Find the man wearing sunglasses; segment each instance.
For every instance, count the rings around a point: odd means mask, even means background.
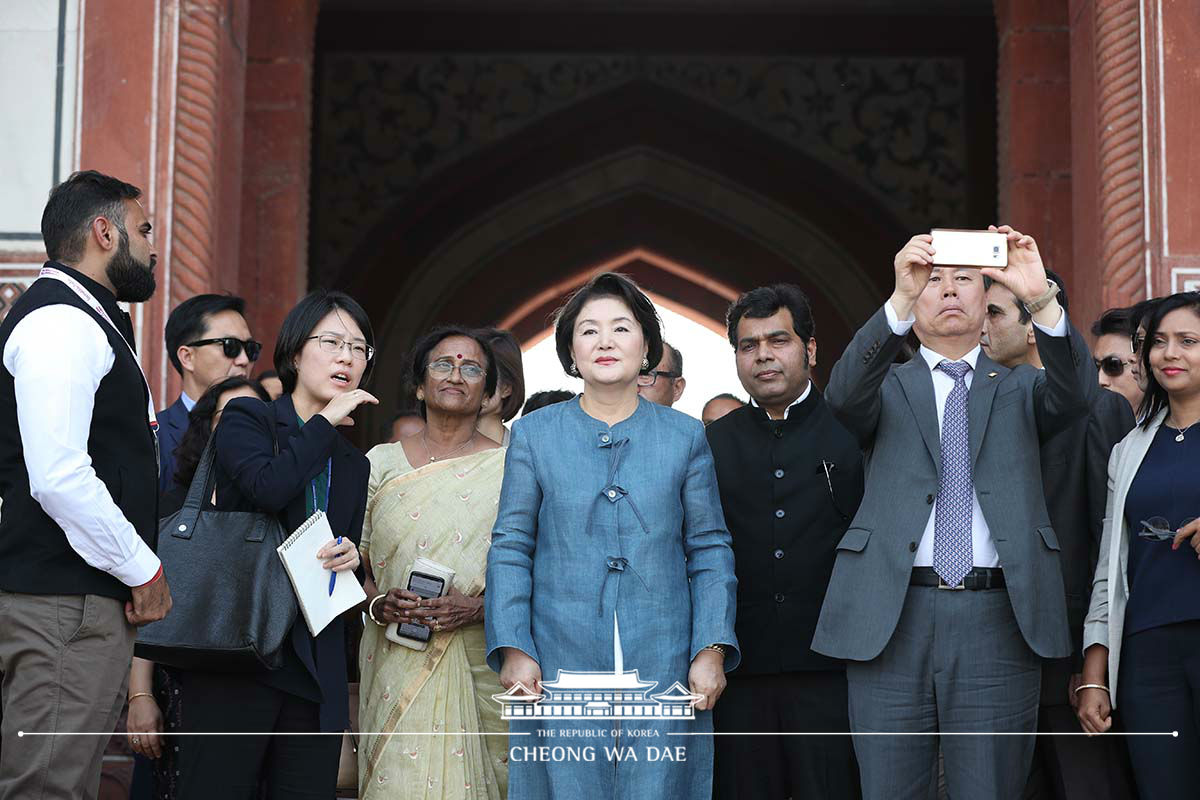
[[[1144,394],[1139,377],[1139,363],[1134,347],[1142,310],[1135,306],[1127,308],[1116,308],[1105,311],[1092,327],[1092,333],[1095,338],[1094,358],[1100,386],[1124,396],[1136,416]]]
[[[1040,452],[1041,474],[1047,510],[1059,544],[1071,642],[1081,642],[1102,531],[1107,495],[1107,466],[1112,449],[1134,426],[1134,415],[1122,395],[1103,389],[1106,370],[1121,375],[1137,390],[1128,368],[1132,353],[1127,325],[1118,335],[1099,338],[1095,358],[1102,382],[1089,382],[1085,388],[1089,406],[1088,414],[1042,442]],[[1111,800],[1131,796],[1125,745],[1100,738],[1085,740],[1048,736],[1038,738],[1025,798],[1107,798]],[[987,288],[982,347],[990,358],[1011,370],[1023,364],[1044,370],[1034,335],[1032,317],[1007,287],[993,282]],[[1073,733],[1077,728],[1074,688],[1081,684],[1082,654],[1077,645],[1069,658],[1044,660],[1037,728],[1042,733]],[[1067,289],[1059,276],[1047,269],[1047,277],[1059,286],[1058,303],[1068,311]],[[1103,356],[1103,344],[1114,349]]]
[[[167,491],[174,485],[175,469],[174,452],[189,424],[188,414],[202,394],[213,384],[228,377],[239,376],[248,377],[253,364],[260,355],[262,345],[251,338],[250,330],[244,316],[245,302],[242,298],[229,295],[203,294],[189,298],[171,312],[165,328],[166,347],[172,365],[182,378],[182,393],[175,402],[159,413],[160,471],[160,491]]]

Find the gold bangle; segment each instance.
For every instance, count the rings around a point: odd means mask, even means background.
[[[1100,689],[1107,693],[1111,693],[1109,687],[1099,684],[1093,684],[1089,683],[1087,684],[1083,684],[1076,688],[1075,687],[1074,694],[1077,695],[1081,690],[1088,689]]]
[[[704,650],[710,650],[719,653],[723,657],[727,656],[728,650],[727,646],[720,644],[711,644],[701,649]]]
[[[153,694],[150,692],[138,692],[129,696],[127,702],[132,702],[132,700],[142,696],[149,697],[153,700]]]
[[[380,626],[385,626],[388,624],[380,621],[376,618],[373,612],[374,603],[386,596],[386,592],[377,595],[372,599],[368,605],[368,615],[373,622]]]

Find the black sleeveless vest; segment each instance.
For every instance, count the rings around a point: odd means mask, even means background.
[[[154,437],[147,418],[147,390],[135,358],[120,334],[62,281],[41,277],[18,299],[0,326],[0,354],[17,324],[32,311],[47,305],[64,304],[78,307],[95,320],[115,353],[115,363],[96,390],[88,446],[93,468],[122,512],[145,542],[154,545],[157,525],[157,462]],[[0,370],[0,589],[27,594],[94,594],[128,600],[130,590],[111,575],[88,565],[71,547],[63,531],[32,497],[17,420],[14,379],[7,369]],[[77,280],[91,292],[132,345],[132,327],[110,292],[84,275],[60,264],[50,263]]]

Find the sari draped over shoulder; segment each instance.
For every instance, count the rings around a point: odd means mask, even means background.
[[[497,675],[487,667],[483,623],[433,634],[425,651],[416,651],[387,640],[384,627],[368,623],[361,643],[360,731],[385,735],[359,737],[360,798],[473,798],[495,800],[505,797],[507,782],[507,737],[475,734],[508,732],[492,695],[502,692]],[[398,443],[376,447],[368,455],[373,466],[361,549],[380,590],[406,587],[412,563],[418,557],[425,557],[455,570],[454,588],[468,596],[479,596],[484,592],[487,556],[501,488],[505,451],[501,447],[412,469]]]

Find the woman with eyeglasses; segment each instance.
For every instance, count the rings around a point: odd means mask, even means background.
[[[361,405],[378,401],[359,386],[370,376],[374,354],[373,334],[366,313],[352,298],[340,292],[316,291],[304,298],[283,320],[273,359],[285,393],[269,404],[255,398],[235,398],[226,404],[215,434],[216,503],[219,510],[256,511],[279,515],[287,531],[293,531],[318,510],[325,512],[337,538],[316,555],[342,580],[355,580],[360,561],[357,546],[365,516],[369,463],[336,429],[354,423],[349,416]],[[357,609],[332,622],[314,638],[298,612],[279,669],[254,672],[180,671],[183,733],[265,732],[285,735],[264,737],[207,735],[183,738],[179,754],[177,798],[258,798],[260,784],[265,797],[329,800],[336,788],[342,737],[294,735],[343,732],[350,726],[344,620],[358,617]]]
[[[486,559],[503,476],[504,449],[477,429],[485,398],[499,395],[498,363],[484,334],[453,326],[435,329],[416,343],[410,373],[425,424],[419,432],[371,449],[368,512],[360,546],[366,570],[369,620],[361,645],[360,728],[381,735],[359,737],[360,798],[502,798],[507,782],[505,736],[479,736],[507,731],[492,695],[503,691],[486,663],[483,617]],[[430,590],[430,577],[412,567],[419,556],[454,571],[443,597]],[[391,625],[413,648],[394,643],[386,632]]]
[[[514,423],[487,569],[486,615],[488,664],[499,673],[514,717],[511,730],[530,736],[510,739],[514,755],[509,767],[510,798],[609,798],[681,800],[710,797],[713,765],[712,710],[725,686],[724,673],[740,661],[734,629],[736,583],[731,542],[722,513],[712,456],[700,421],[638,396],[638,376],[663,358],[660,321],[651,301],[629,278],[604,272],[577,291],[555,317],[556,352],[566,373],[584,379],[582,396],[544,408]],[[591,745],[595,758],[538,758],[537,745]],[[536,706],[521,698],[529,693],[546,695]]]
[[[1103,733],[1113,726],[1114,711],[1119,708],[1124,729],[1131,733],[1178,733],[1178,737],[1131,736],[1126,739],[1140,796],[1162,800],[1194,798],[1200,776],[1200,588],[1200,474],[1200,326],[1200,292],[1174,294],[1155,304],[1143,319],[1146,333],[1140,360],[1147,387],[1141,410],[1142,423],[1114,448],[1109,464],[1109,495],[1102,542],[1085,629],[1083,685],[1078,689],[1078,716],[1086,733]]]

